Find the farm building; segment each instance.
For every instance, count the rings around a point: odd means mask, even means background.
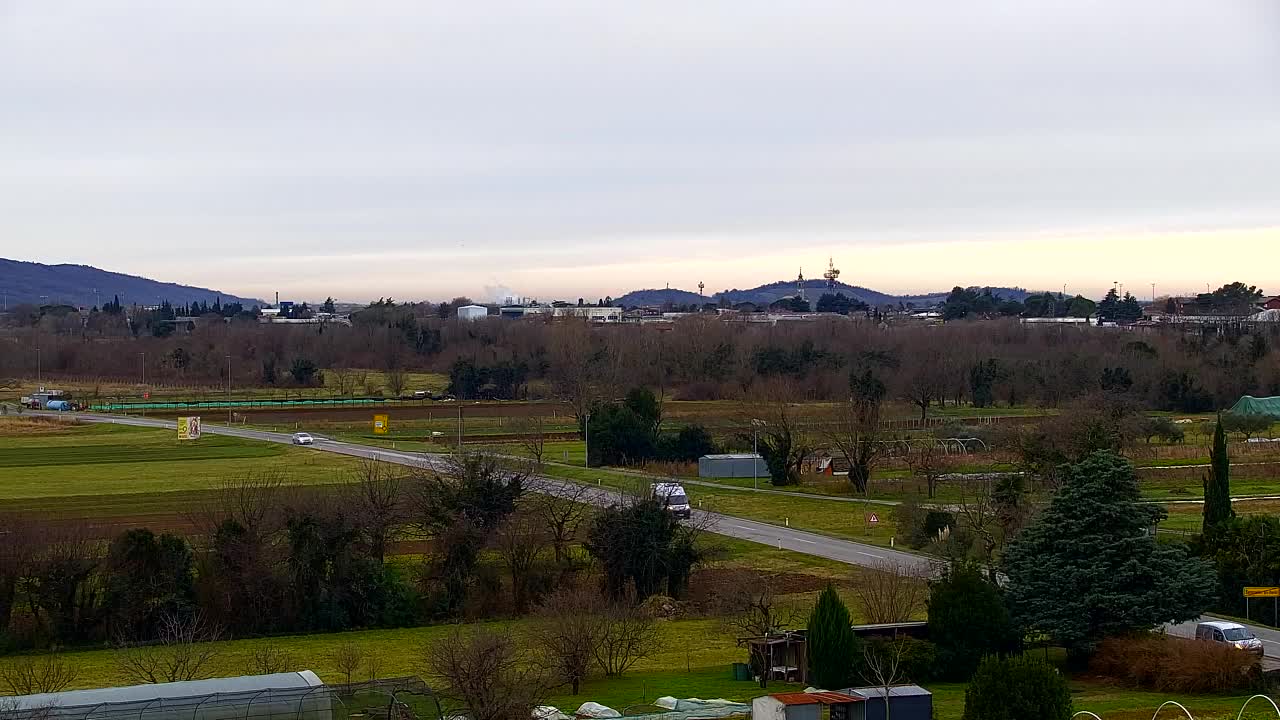
[[[896,685],[889,687],[889,712],[886,716],[885,697],[885,687],[875,687],[852,688],[841,691],[846,694],[866,699],[864,707],[864,720],[886,720],[890,717],[894,720],[931,720],[933,716],[932,695],[927,689],[914,685]]]
[[[478,305],[465,305],[457,308],[456,313],[458,319],[464,321],[473,321],[483,319],[488,316],[488,308]]]
[[[770,475],[767,465],[761,456],[750,454],[718,454],[714,455],[704,455],[698,459],[699,478],[742,478],[755,477],[766,478]]]
[[[233,717],[286,718],[293,720],[335,720],[335,709],[341,709],[341,703],[312,671],[294,672],[49,693],[13,697],[5,714],[10,720],[125,720],[222,720]]]

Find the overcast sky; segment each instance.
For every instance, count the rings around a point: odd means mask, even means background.
[[[1117,280],[1148,295],[1241,279],[1280,293],[1280,10],[1268,0],[1054,0],[585,2],[303,2],[139,0],[0,0],[0,256],[45,262],[74,262],[249,295],[340,299],[486,297],[504,288],[527,297],[595,297],[641,287],[740,287],[820,272],[831,254],[848,282],[890,292],[923,292],[964,284],[1004,284],[1098,292]]]

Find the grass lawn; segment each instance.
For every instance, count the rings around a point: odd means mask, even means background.
[[[288,484],[323,484],[347,481],[347,473],[359,464],[352,458],[282,445],[207,434],[197,441],[178,443],[174,431],[101,424],[49,425],[47,429],[31,432],[28,421],[0,419],[0,466],[3,470],[0,485],[0,500],[30,499],[75,496],[148,495],[213,489],[225,479],[250,474],[278,473]]]

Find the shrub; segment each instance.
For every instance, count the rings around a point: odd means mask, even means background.
[[[899,652],[896,683],[910,683],[921,684],[934,679],[938,656],[937,648],[932,642],[905,637],[894,640],[881,637],[865,639],[865,655],[877,655],[883,657],[891,657],[895,653]],[[861,673],[863,682],[874,684],[878,682],[865,670]],[[863,663],[867,663],[864,655]]]
[[[1189,693],[1230,692],[1248,690],[1256,684],[1258,677],[1258,662],[1252,655],[1226,645],[1151,633],[1109,638],[1102,642],[1090,663],[1090,670],[1095,673],[1133,686],[1165,692]]]
[[[1072,714],[1071,694],[1066,681],[1057,670],[1040,659],[1028,656],[1009,658],[987,657],[978,667],[965,693],[965,707],[962,720],[1069,720]]]
[[[857,639],[854,635],[848,610],[833,587],[829,585],[821,593],[808,621],[807,650],[811,677],[816,686],[829,689],[839,689],[847,686],[852,678],[858,651]]]

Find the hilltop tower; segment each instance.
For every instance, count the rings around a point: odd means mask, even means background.
[[[826,286],[828,290],[834,291],[841,271],[834,266],[833,258],[829,257],[829,265],[827,271],[822,275],[826,281]]]
[[[797,283],[798,297],[802,300],[806,299],[804,286],[805,280],[803,273],[802,267],[801,267],[798,274]]]

